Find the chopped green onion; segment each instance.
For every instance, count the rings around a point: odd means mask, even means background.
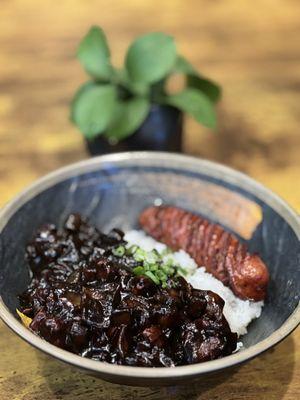
[[[144,262],[143,265],[145,271],[151,270],[150,269],[150,265],[149,264]]]
[[[146,252],[140,248],[138,248],[135,252],[133,256],[133,257],[135,260],[136,261],[141,262],[139,261],[143,261],[145,260]]]
[[[158,270],[156,273],[157,278],[162,281],[167,281],[168,276],[161,270]]]
[[[160,285],[164,288],[169,287],[167,286],[173,282],[167,283],[167,282],[170,277],[175,277],[179,275],[187,276],[188,272],[183,268],[173,259],[171,250],[167,248],[160,253],[155,249],[150,251],[146,251],[136,245],[125,248],[121,245],[112,252],[116,255],[121,257],[125,253],[133,257],[133,258],[139,265],[133,268],[133,273],[138,276],[143,275],[151,279],[155,284]]]
[[[145,272],[144,268],[142,266],[138,266],[138,267],[133,268],[133,271],[135,275],[143,275]]]
[[[116,248],[112,249],[113,256],[114,255],[118,257],[122,257],[125,253],[125,247],[123,246],[119,246]]]
[[[157,271],[159,268],[160,267],[156,264],[151,264],[149,265],[150,271]]]
[[[177,270],[178,272],[184,276],[187,276],[188,274],[187,270],[186,270],[183,268],[179,266],[178,265]]]
[[[145,259],[148,263],[153,264],[159,260],[159,256],[156,255],[154,251],[153,251],[146,253],[145,258]]]
[[[172,267],[177,265],[175,261],[171,258],[169,258],[163,263],[168,267]]]
[[[154,273],[150,271],[146,271],[145,274],[148,277],[156,284],[159,285],[160,283],[159,279],[153,274]]]
[[[128,248],[127,249],[127,253],[130,255],[136,254],[134,253],[138,250],[138,246],[137,245],[133,245]]]
[[[171,269],[170,267],[169,267],[164,264],[161,266],[161,268],[167,275],[171,275],[172,274]]]

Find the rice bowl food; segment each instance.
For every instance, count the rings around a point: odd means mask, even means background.
[[[159,209],[160,212],[170,211],[171,215],[181,213],[180,226],[175,218],[174,225],[177,229],[170,231],[170,223],[157,218],[157,208],[146,209],[140,216],[140,223],[146,232],[150,231],[153,237],[161,237],[170,247],[137,230],[129,231],[125,234],[117,228],[105,235],[79,214],[70,214],[61,229],[48,223],[38,230],[26,249],[27,260],[31,271],[31,282],[25,291],[19,295],[20,306],[17,312],[25,326],[37,335],[55,345],[84,357],[116,364],[147,367],[171,367],[202,362],[227,356],[242,348],[242,343],[238,338],[247,332],[247,325],[260,315],[264,300],[254,301],[249,296],[264,298],[268,273],[265,266],[258,256],[249,254],[245,246],[222,228],[204,220],[205,232],[201,228],[203,219],[173,207]],[[194,222],[189,224],[188,241],[183,221],[192,218]],[[189,254],[182,249],[173,238],[179,238],[189,250]],[[198,265],[194,260],[200,257],[206,260],[205,266]],[[195,254],[195,246],[198,253],[192,259],[191,254]],[[198,228],[193,229],[195,220]]]
[[[0,241],[2,252],[0,295],[0,316],[13,332],[34,347],[52,357],[80,369],[84,372],[108,381],[126,385],[159,386],[182,384],[200,379],[206,381],[206,375],[219,373],[247,362],[275,346],[299,325],[299,284],[298,273],[300,225],[296,213],[276,195],[251,178],[229,168],[204,160],[178,155],[146,152],[110,155],[88,160],[59,170],[33,184],[0,211]],[[143,229],[138,223],[139,212],[152,205],[167,204],[184,208],[200,215],[210,221],[219,223],[246,244],[251,252],[257,252],[270,269],[270,279],[267,295],[261,316],[247,327],[248,333],[239,339],[243,341],[243,349],[231,355],[205,362],[167,368],[148,368],[137,366],[118,365],[83,357],[69,350],[54,345],[23,325],[16,314],[16,307],[22,312],[18,298],[30,282],[28,259],[24,258],[26,246],[44,222],[54,224],[61,229],[66,218],[71,212],[76,212],[88,218],[91,224],[107,233],[116,226],[126,232],[132,229]],[[195,263],[206,267],[206,260]],[[192,250],[181,246],[189,255]],[[154,239],[166,244],[164,238]]]

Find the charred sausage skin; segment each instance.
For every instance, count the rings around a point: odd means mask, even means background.
[[[255,301],[259,301],[265,299],[269,276],[268,269],[258,255],[249,253],[245,244],[239,241],[236,236],[224,230],[221,226],[211,223],[207,220],[195,214],[173,206],[151,206],[143,211],[140,216],[139,221],[143,229],[155,239],[164,243],[172,249],[177,250],[182,249],[188,253],[196,262],[200,266],[205,266],[206,270],[211,273],[218,279],[231,288],[234,293],[242,299],[249,299]]]

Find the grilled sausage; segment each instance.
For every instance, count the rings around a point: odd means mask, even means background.
[[[176,207],[170,206],[153,207],[146,208],[141,214],[139,220],[143,229],[155,239],[164,243],[172,249],[177,250],[182,249],[188,253],[196,262],[200,266],[205,266],[206,270],[211,273],[224,284],[230,287],[235,294],[242,299],[248,299],[256,301],[265,299],[269,275],[267,267],[258,255],[249,253],[245,244],[239,241],[236,236],[224,230],[221,226],[211,223],[207,220],[199,216]]]

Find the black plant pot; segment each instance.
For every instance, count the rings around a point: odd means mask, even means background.
[[[181,111],[171,106],[163,105],[152,105],[149,113],[146,119],[139,129],[134,134],[114,145],[109,143],[103,136],[99,136],[91,141],[86,141],[87,148],[92,156],[108,153],[124,151],[152,150],[159,151],[182,152],[182,136],[183,116]]]

